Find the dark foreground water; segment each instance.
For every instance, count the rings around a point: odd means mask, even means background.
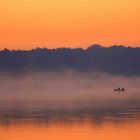
[[[44,99],[39,100],[35,99],[30,102],[30,100],[22,100],[19,98],[8,100],[1,99],[0,106],[0,139],[3,140],[95,140],[140,140],[140,99],[139,92],[129,93],[128,92],[122,93],[116,93],[112,92],[106,95],[107,98],[103,98],[91,95],[92,93],[82,97],[78,96],[72,99],[68,98],[58,98],[54,100],[53,97],[48,99],[44,97]]]

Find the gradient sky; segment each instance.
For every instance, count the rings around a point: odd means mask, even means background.
[[[93,43],[98,43],[107,46],[107,45],[120,44],[134,46],[140,46],[140,0],[68,0],[6,0],[0,0],[0,50],[6,47],[10,49],[29,49],[37,47],[46,47],[50,48],[63,47],[87,47]]]

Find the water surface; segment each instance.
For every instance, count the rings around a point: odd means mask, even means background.
[[[21,102],[14,100],[11,102],[7,101],[3,102],[1,100],[0,115],[0,138],[3,140],[47,140],[45,139],[52,140],[58,140],[56,139],[65,140],[90,140],[94,139],[99,140],[140,140],[140,105],[138,95],[131,97],[131,93],[125,94],[127,93],[112,93],[112,97],[106,100],[98,99],[99,98],[94,99],[94,96],[89,96],[89,98],[81,99],[70,100],[58,99],[55,104],[48,100],[31,102],[32,104],[25,100]]]
[[[129,77],[115,76],[96,74],[71,73],[65,74],[60,73],[54,74],[55,73],[49,74],[31,74],[26,76],[13,78],[8,77],[0,77],[0,137],[1,140],[95,140],[140,140],[140,87],[139,85],[140,81],[140,77]],[[118,87],[118,85],[122,85],[126,88],[125,92],[114,92],[114,88]]]

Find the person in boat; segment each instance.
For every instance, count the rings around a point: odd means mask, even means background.
[[[122,87],[121,91],[125,91],[124,87],[123,89]]]
[[[125,91],[125,89],[123,88],[116,88],[118,89],[114,89],[114,91]]]

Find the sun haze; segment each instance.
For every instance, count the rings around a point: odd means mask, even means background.
[[[50,48],[65,47],[86,47],[93,43],[97,43],[101,44],[105,46],[116,44],[120,44],[134,46],[140,46],[140,0],[76,0],[26,0],[1,0],[0,7],[0,49],[6,48],[13,49],[29,49],[37,47],[46,47]]]

